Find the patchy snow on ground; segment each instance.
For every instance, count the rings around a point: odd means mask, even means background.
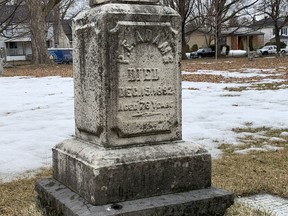
[[[182,74],[188,74],[207,75],[211,75],[222,76],[226,78],[242,78],[261,77],[268,77],[272,75],[276,76],[280,76],[284,74],[280,72],[276,73],[275,69],[259,69],[251,68],[249,69],[244,69],[237,71],[224,71],[206,70],[199,70],[196,72],[182,71]]]
[[[205,70],[199,70],[196,72],[185,72],[182,74],[192,74],[205,75],[203,74],[211,75],[215,75],[222,76],[226,78],[244,78],[259,77],[264,77],[271,76],[271,74],[265,73],[267,74],[262,74],[258,72],[260,71],[256,72],[256,71],[252,73],[251,71],[250,73],[246,71],[244,72],[235,72],[223,71]]]
[[[238,86],[242,84],[208,83],[203,83],[183,82],[182,86],[184,88],[182,92],[183,96],[183,138],[203,145],[210,150],[211,154],[215,157],[221,152],[216,148],[219,143],[238,144],[237,135],[232,130],[232,128],[239,127],[245,127],[246,122],[253,123],[253,127],[261,127],[263,126],[275,128],[288,128],[288,96],[288,89],[281,89],[276,91],[268,90],[263,91],[251,90],[239,92],[229,92],[224,90],[225,87]],[[189,88],[195,88],[200,90],[189,90]]]
[[[25,171],[37,169],[44,166],[50,166],[52,159],[51,148],[60,141],[72,137],[74,132],[73,78],[49,77],[44,78],[22,77],[0,77],[0,162],[0,180],[8,180]],[[224,87],[238,87],[245,84],[226,83],[182,82],[183,89],[182,94],[183,102],[182,106],[183,114],[183,139],[191,142],[200,144],[206,147],[215,158],[222,153],[216,148],[220,143],[238,144],[237,137],[232,128],[245,126],[248,122],[256,127],[288,128],[288,89],[281,89],[276,91],[268,90],[263,91],[251,90],[239,92],[227,92]],[[285,132],[281,136],[288,136]]]
[[[27,78],[22,77],[6,78],[1,77],[0,80],[0,169],[0,179],[9,178],[15,174],[21,173],[29,170],[51,165],[51,148],[57,143],[74,134],[73,94],[73,85],[72,78],[49,77],[45,78]]]

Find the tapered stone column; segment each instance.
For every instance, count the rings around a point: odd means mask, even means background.
[[[211,155],[199,145],[182,141],[181,114],[180,43],[180,16],[170,8],[159,5],[157,0],[145,0],[111,1],[90,0],[91,9],[80,14],[74,21],[74,69],[76,137],[56,145],[53,150],[53,179],[39,180],[36,185],[37,197],[39,207],[45,209],[47,215],[120,215],[124,216],[181,215],[223,215],[225,211],[234,201],[231,193],[211,187]]]

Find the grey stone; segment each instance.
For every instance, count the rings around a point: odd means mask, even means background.
[[[124,149],[107,149],[74,139],[65,141],[53,148],[53,177],[80,195],[92,204],[97,205],[136,199],[147,197],[192,190],[206,188],[211,186],[211,157],[206,150],[199,146],[188,142],[172,142],[167,144],[137,147]]]
[[[179,193],[164,195],[141,199],[99,206],[94,206],[88,203],[81,197],[57,181],[50,179],[37,181],[36,190],[38,194],[37,201],[38,206],[45,211],[45,215],[50,216],[66,215],[73,216],[197,216],[205,216],[209,215],[212,216],[223,215],[226,209],[233,204],[233,195],[220,189],[210,188]]]
[[[182,133],[181,128],[181,86],[179,57],[180,49],[180,16],[170,8],[154,5],[104,4],[81,14],[74,22],[74,48],[74,70],[76,136],[80,138],[105,147],[115,147],[154,143],[168,141],[181,140]]]
[[[4,59],[0,57],[0,75],[3,73],[4,69]]]

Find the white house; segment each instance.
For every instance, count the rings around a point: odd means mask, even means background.
[[[275,41],[275,30],[273,22],[273,20],[269,18],[265,18],[256,22],[249,27],[259,30],[264,33],[264,44]],[[288,44],[288,24],[281,29],[280,35],[280,39],[282,43],[283,41],[287,46]]]
[[[7,56],[6,59],[8,61],[13,61],[30,60],[32,56],[31,37],[29,31],[29,21],[28,19],[29,15],[27,7],[24,5],[20,5],[17,9],[9,25],[0,35],[0,49],[4,49]],[[72,34],[71,21],[64,20],[62,23],[62,28],[60,28],[60,37],[58,47],[66,48],[70,48],[72,43]],[[6,5],[1,8],[0,13],[0,23],[3,23],[15,9],[16,5]],[[55,47],[53,31],[53,19],[48,20],[47,44],[48,48]]]

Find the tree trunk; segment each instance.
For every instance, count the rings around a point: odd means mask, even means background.
[[[277,54],[279,54],[281,49],[281,45],[280,34],[280,29],[278,25],[279,24],[275,24],[274,26],[275,30],[275,40],[277,48]]]
[[[187,2],[183,0],[179,0],[179,13],[181,16],[181,34],[182,32],[181,38],[182,58],[183,59],[187,59],[186,52],[187,51],[186,48],[185,30],[185,2]]]
[[[53,11],[54,13],[54,18],[53,29],[54,33],[53,31],[54,37],[54,47],[57,48],[58,48],[60,43],[61,23],[60,9],[59,5],[56,5]]]
[[[42,2],[43,1],[35,0],[26,0],[26,3],[28,7],[30,16],[30,31],[31,35],[32,51],[32,62],[35,64],[45,64],[50,62],[47,51],[47,39],[46,41],[48,26],[46,20],[45,14],[43,13]]]
[[[221,1],[222,0],[217,0],[215,6],[215,11],[216,13],[215,20],[216,18],[215,23],[215,58],[217,59],[220,55],[221,52],[220,47],[221,47],[220,40],[221,35],[222,21],[222,13],[225,2]]]
[[[185,25],[182,21],[182,33],[181,37],[182,53],[182,57],[183,61],[185,59],[187,59],[186,52],[188,51],[187,48],[186,40],[185,35]]]

